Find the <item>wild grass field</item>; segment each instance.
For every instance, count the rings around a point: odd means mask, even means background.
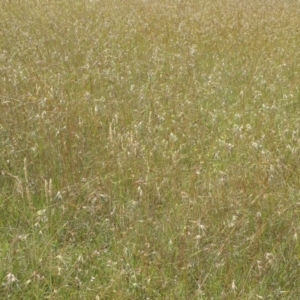
[[[300,2],[293,0],[151,0],[102,1],[66,0],[3,0],[0,4],[0,291],[0,299],[94,299],[131,300],[188,299],[300,299],[300,105]]]

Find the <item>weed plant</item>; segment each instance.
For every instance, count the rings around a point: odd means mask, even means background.
[[[0,232],[0,299],[179,299],[300,299],[300,248],[298,238],[300,227],[300,72],[300,2],[292,0],[181,0],[112,0],[108,1],[66,0],[2,0],[0,6]]]

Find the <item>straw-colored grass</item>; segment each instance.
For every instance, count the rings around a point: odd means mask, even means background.
[[[74,0],[2,0],[0,6],[0,253],[0,299],[129,299],[298,299],[300,295],[300,250],[298,238],[300,227],[300,26],[300,2],[292,0],[212,0],[162,0],[92,1]]]

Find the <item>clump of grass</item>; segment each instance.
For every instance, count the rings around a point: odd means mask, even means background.
[[[1,26],[0,57],[0,138],[1,142],[0,243],[0,296],[5,299],[296,299],[300,292],[297,283],[299,277],[298,264],[300,250],[298,245],[299,221],[299,112],[299,2],[295,1],[187,1],[76,1],[30,1],[23,2],[4,1],[0,13]]]

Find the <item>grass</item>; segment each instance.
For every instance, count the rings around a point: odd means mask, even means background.
[[[299,2],[278,0],[148,1],[129,0],[125,1],[13,0],[2,2],[0,12],[0,167],[1,171],[0,182],[0,299],[297,299],[300,294],[300,249],[298,238],[300,227],[299,179],[300,129],[299,120],[300,102],[299,79],[300,53]]]

